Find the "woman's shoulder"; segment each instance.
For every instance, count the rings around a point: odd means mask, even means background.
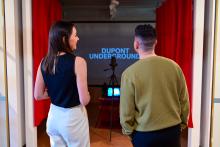
[[[75,70],[76,74],[80,74],[80,75],[84,73],[86,70],[87,66],[86,61],[83,57],[77,56],[76,55],[75,62]]]
[[[83,57],[77,56],[75,58],[76,62],[81,63],[86,63],[86,61]]]

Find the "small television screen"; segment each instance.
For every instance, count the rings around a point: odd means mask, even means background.
[[[113,88],[112,87],[108,87],[107,92],[107,97],[113,97],[111,96],[116,97],[120,97],[120,87],[114,87],[114,91],[113,93]]]

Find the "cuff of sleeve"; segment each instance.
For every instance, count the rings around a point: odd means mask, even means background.
[[[129,136],[132,135],[132,131],[129,131],[122,129],[122,133],[125,135]]]
[[[182,123],[180,125],[181,131],[187,127],[187,125]]]

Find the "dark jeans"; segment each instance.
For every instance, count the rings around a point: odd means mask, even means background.
[[[134,131],[132,135],[132,143],[134,147],[181,147],[180,138],[181,131],[180,130],[180,125],[178,125],[164,129],[156,131],[146,132]]]

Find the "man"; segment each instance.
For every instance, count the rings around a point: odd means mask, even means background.
[[[134,49],[139,55],[140,59],[132,65],[130,66],[123,72],[121,80],[120,114],[120,121],[123,133],[131,137],[134,147],[180,147],[180,137],[181,129],[185,128],[187,125],[189,110],[189,98],[184,75],[180,67],[173,61],[165,57],[157,56],[154,52],[155,47],[157,42],[155,29],[150,25],[140,25],[135,28]]]

